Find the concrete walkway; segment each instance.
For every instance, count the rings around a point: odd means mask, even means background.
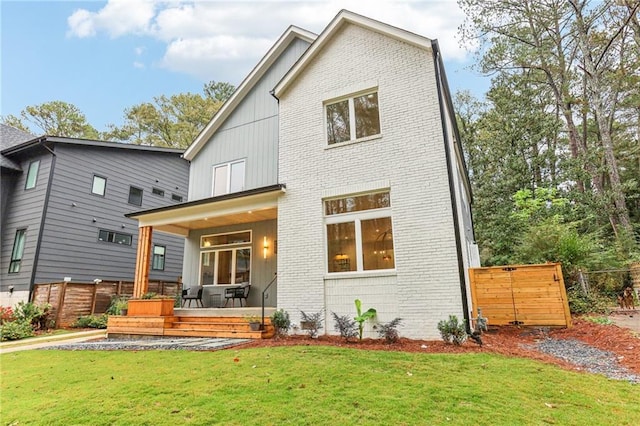
[[[627,311],[618,310],[614,311],[609,317],[615,324],[621,327],[629,328],[636,333],[640,334],[640,311],[637,309],[633,310]]]
[[[89,330],[56,335],[52,335],[32,338],[25,340],[9,341],[0,343],[0,354],[26,350],[38,349],[65,344],[85,342],[97,339],[106,339],[106,330]]]

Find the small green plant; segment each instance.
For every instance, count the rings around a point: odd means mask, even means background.
[[[567,291],[568,303],[572,314],[603,314],[608,315],[611,311],[611,307],[613,303],[611,299],[594,292],[587,294],[582,291],[578,286],[574,286]]]
[[[14,313],[15,321],[20,321],[28,323],[35,330],[44,330],[53,327],[53,321],[49,319],[50,315],[51,305],[47,304],[37,305],[30,302],[26,303],[20,301],[17,305]]]
[[[291,326],[291,323],[289,315],[284,309],[280,309],[275,311],[271,316],[271,322],[275,329],[277,335],[282,336],[286,335]]]
[[[301,320],[301,329],[306,331],[310,338],[315,338],[318,336],[318,332],[323,328],[322,322],[324,318],[323,317],[322,311],[316,313],[308,314],[300,310],[302,319]]]
[[[261,318],[255,315],[246,315],[243,317],[246,322],[251,323],[257,323],[261,322]]]
[[[389,344],[394,343],[398,341],[399,335],[397,329],[400,325],[403,319],[399,318],[394,318],[393,320],[387,323],[383,323],[376,326],[379,337],[384,338],[385,342]]]
[[[442,338],[445,343],[452,343],[456,345],[462,345],[466,340],[468,336],[465,326],[465,319],[461,323],[455,315],[450,315],[448,320],[443,320],[438,323],[437,327],[441,334]]]
[[[0,326],[0,341],[15,340],[31,337],[35,335],[34,330],[30,323],[23,320],[18,320],[10,322],[2,323]]]
[[[346,340],[344,341],[349,341],[349,339],[354,338],[358,335],[358,331],[356,323],[354,319],[347,315],[339,315],[332,311],[332,315],[334,319],[334,328],[340,332],[340,336]]]
[[[610,325],[614,324],[614,323],[610,318],[602,316],[594,317],[596,316],[583,316],[582,319],[596,324],[605,325]]]
[[[108,316],[106,313],[101,315],[97,315],[81,316],[73,323],[72,328],[87,328],[106,329]]]
[[[117,296],[112,298],[111,303],[109,307],[106,312],[106,314],[111,315],[121,315],[124,313],[121,311],[128,309],[128,298],[121,296]]]
[[[360,299],[356,299],[355,303],[357,315],[354,319],[358,324],[359,340],[362,340],[363,336],[364,324],[367,320],[375,318],[377,312],[373,307],[362,313],[362,304]]]
[[[147,292],[141,296],[141,299],[145,300],[146,299],[153,299],[158,297],[157,293],[153,292]]]

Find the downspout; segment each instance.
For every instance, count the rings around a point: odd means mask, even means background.
[[[55,167],[57,155],[55,153],[52,149],[45,145],[46,137],[44,137],[39,140],[40,145],[45,149],[51,153],[52,157],[48,182],[44,200],[43,208],[39,230],[31,276],[29,290],[29,300],[32,300],[39,256],[43,235],[46,215],[47,213]]]
[[[441,76],[442,65],[440,53],[437,40],[432,40],[432,46],[436,76],[436,83],[438,96],[440,115],[445,147],[445,152],[447,167],[447,171],[454,227],[458,265],[458,269],[462,299],[463,313],[465,321],[465,325],[467,333],[471,333],[469,308],[467,294],[464,263],[462,251],[460,227],[460,219],[458,213],[455,189],[455,181],[452,168],[452,157],[449,144],[449,135],[447,129],[447,124],[445,118],[446,108],[445,110],[442,88],[442,74]]]

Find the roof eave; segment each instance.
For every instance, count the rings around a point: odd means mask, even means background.
[[[299,38],[312,44],[318,35],[295,26],[290,26],[280,37],[260,61],[245,78],[232,95],[214,115],[210,121],[196,137],[193,142],[184,153],[183,157],[190,161],[194,158],[215,132],[231,114],[249,92],[286,48],[295,38]]]

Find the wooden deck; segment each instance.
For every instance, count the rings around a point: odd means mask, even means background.
[[[260,331],[252,331],[245,317],[250,315],[261,316],[261,308],[234,308],[212,309],[203,308],[195,309],[180,309],[176,308],[172,316],[109,316],[107,330],[108,337],[123,336],[136,336],[141,335],[154,336],[206,337],[263,339],[273,337],[275,330],[271,323],[270,316],[276,308],[265,308],[265,329]]]

